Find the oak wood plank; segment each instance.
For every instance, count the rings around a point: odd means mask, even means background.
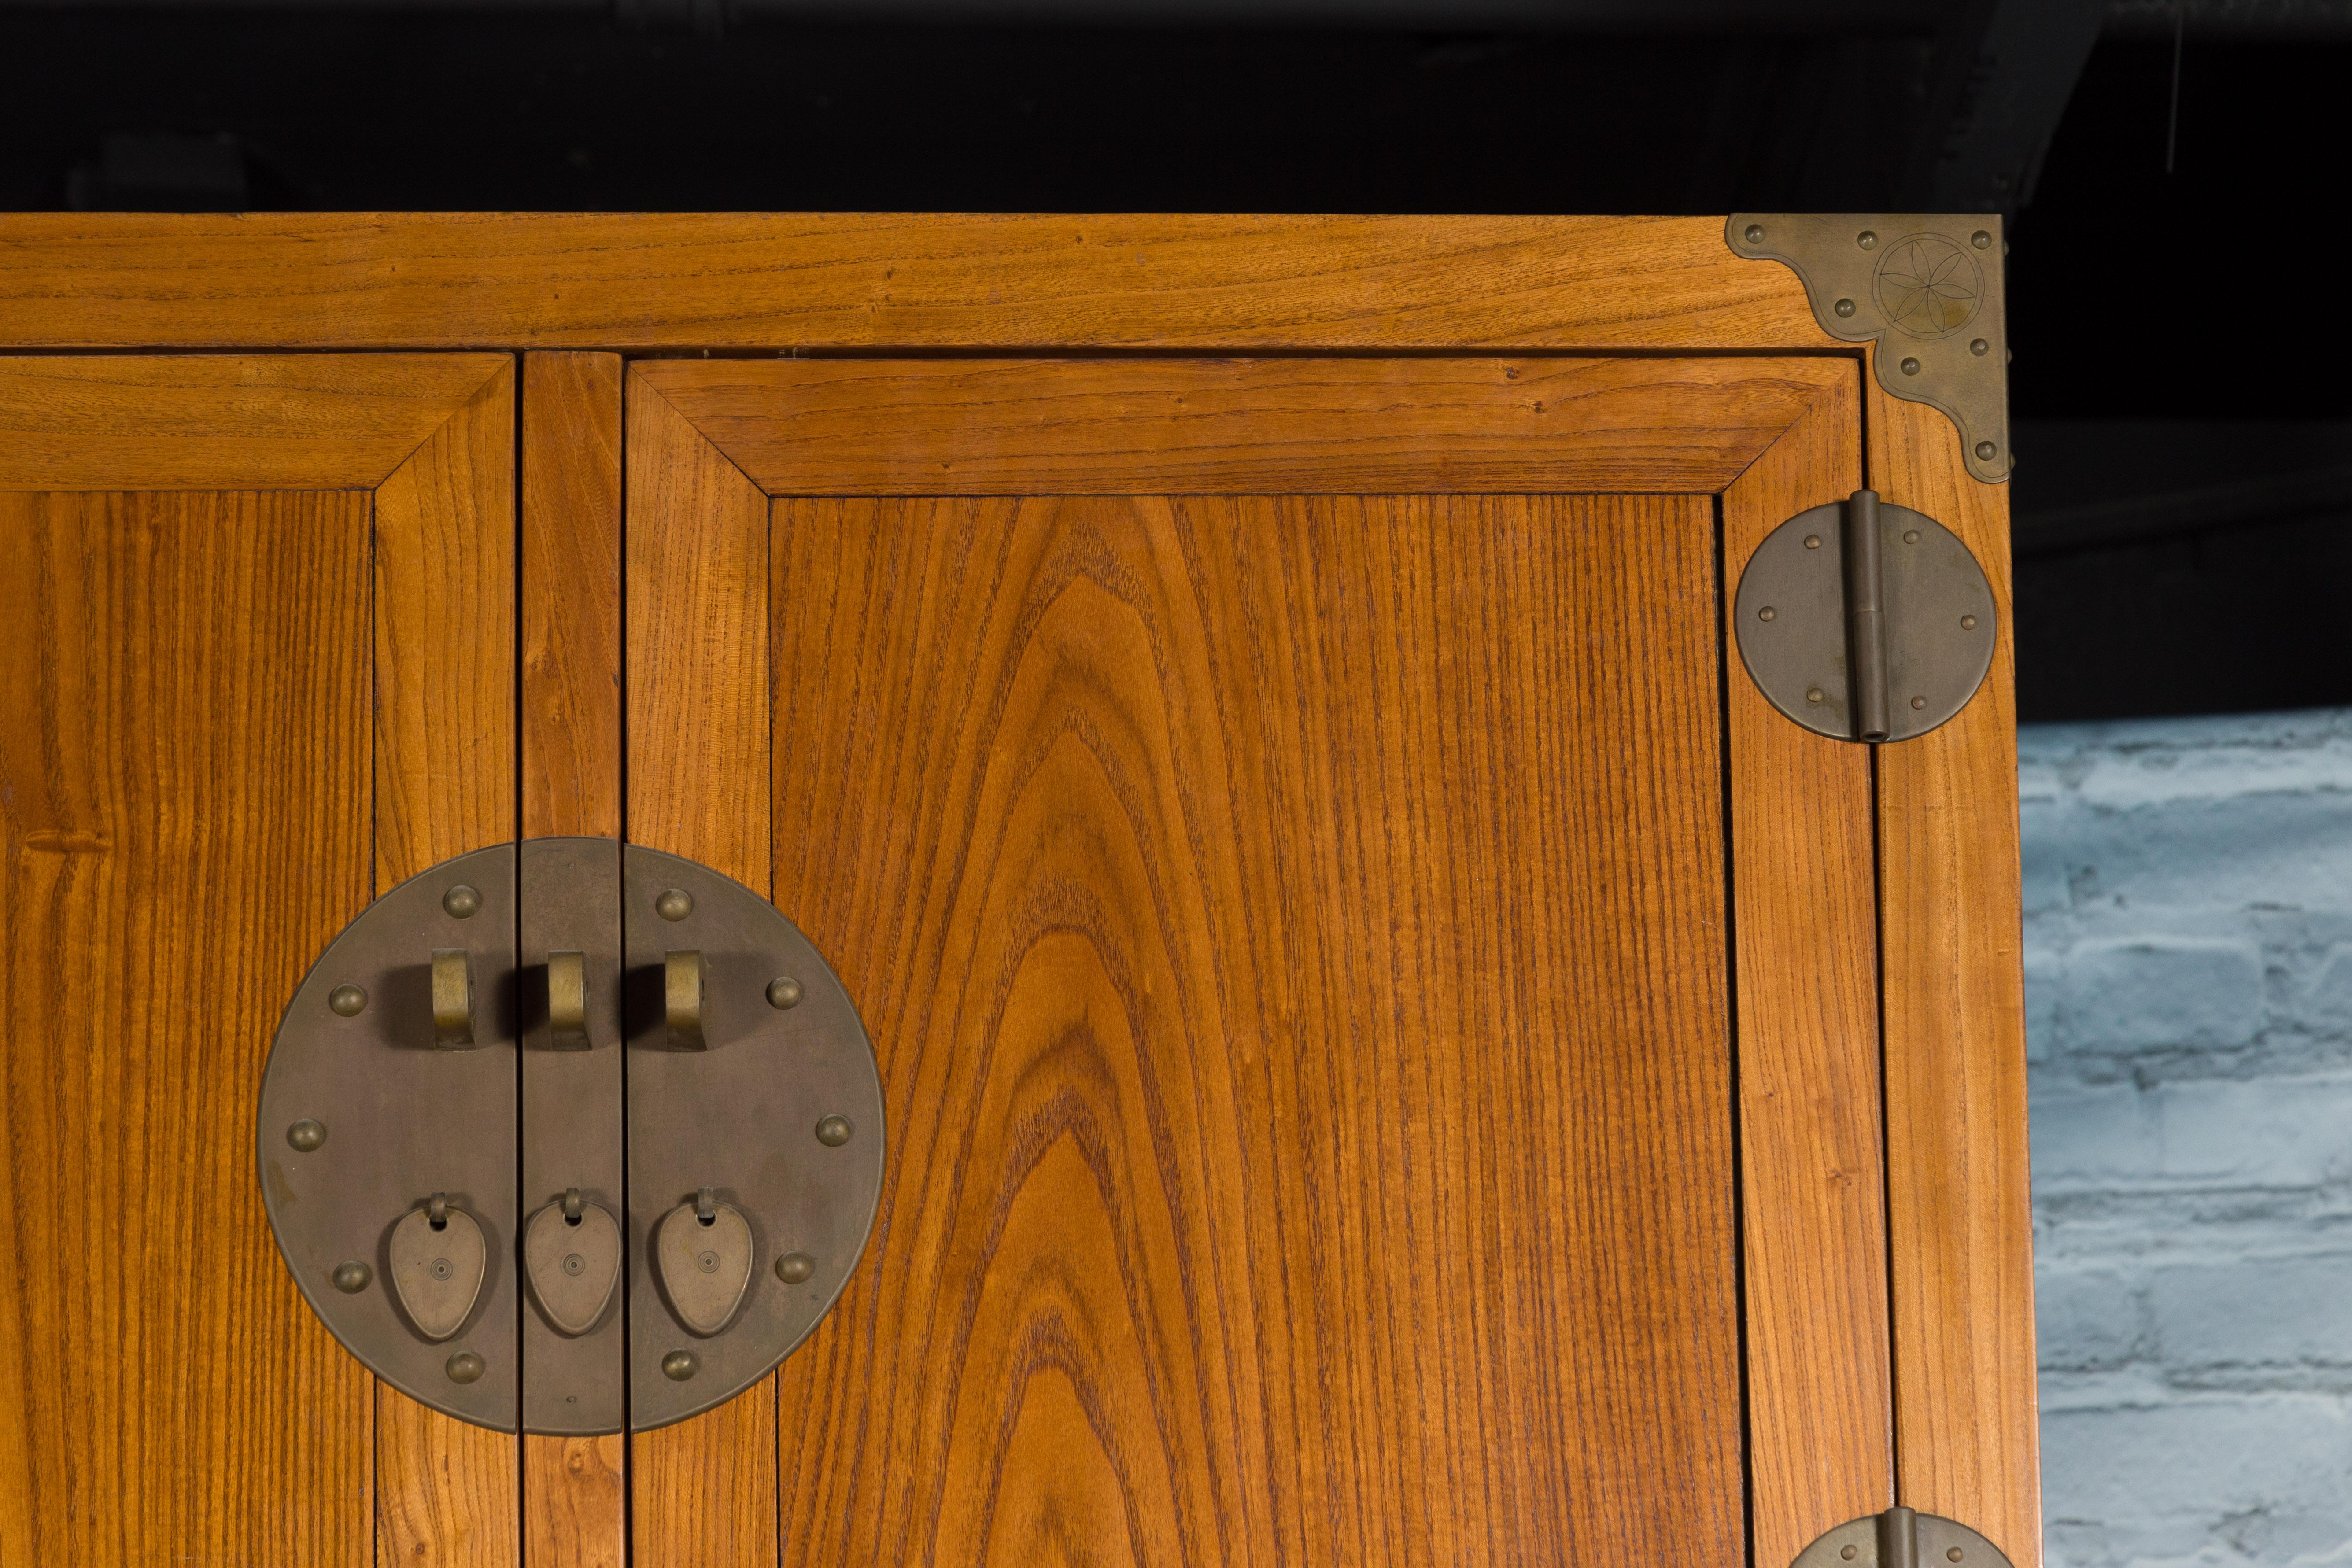
[[[523,356],[520,411],[520,706],[521,830],[524,837],[577,835],[618,838],[622,833],[621,680],[621,360],[611,353],[534,353]],[[576,1438],[529,1433],[522,1436],[523,1560],[528,1568],[620,1568],[626,1559],[625,1438],[620,1434]]]
[[[314,355],[41,356],[0,359],[0,489],[372,489],[394,472],[468,397],[509,363],[503,354]]]
[[[1738,662],[1737,628],[1727,622],[1729,782],[1734,887],[1753,1562],[1785,1564],[1823,1531],[1894,1501],[1876,947],[1877,910],[1869,751],[1810,734],[1773,710]],[[1748,557],[1770,531],[1800,510],[1850,495],[1862,482],[1859,378],[1851,363],[1835,385],[1722,496],[1727,616]]]
[[[365,494],[181,493],[0,494],[0,1562],[100,1568],[184,1562],[345,1565],[367,1561],[372,1511],[372,1379],[314,1318],[277,1256],[254,1177],[250,1116],[279,1011],[316,954],[370,899],[369,525]]]
[[[516,740],[514,704],[514,379],[511,359],[499,355],[490,374],[375,490],[375,842],[377,893],[452,856],[515,837]],[[375,1401],[379,1561],[467,1568],[499,1568],[516,1563],[520,1541],[517,1437],[458,1422],[380,1384]]]
[[[1816,325],[1794,273],[1735,258],[1718,217],[1520,217],[1158,215],[255,215],[15,214],[0,216],[0,344],[29,347],[666,348],[966,347],[1837,349]]]
[[[524,356],[521,410],[521,724],[522,810],[524,837],[577,835],[618,837],[621,832],[621,359],[615,354],[536,353]]]
[[[786,500],[775,507],[776,710],[775,892],[857,996],[881,1055],[893,1149],[874,1247],[829,1320],[781,1371],[784,1548],[791,1563],[1727,1563],[1742,1557],[1713,511],[1704,498],[1354,497]]]
[[[1444,357],[1226,359],[668,360],[639,362],[635,373],[770,495],[1390,492],[1720,491],[1832,386],[1852,383],[1852,361],[1826,359]]]
[[[765,894],[771,883],[768,501],[750,480],[633,371],[626,388],[627,836],[631,841],[695,858]],[[635,1563],[770,1568],[777,1560],[776,1398],[772,1377],[718,1409],[670,1426],[632,1435],[628,1446],[632,1544]]]
[[[2013,627],[2010,586],[2008,489],[1968,476],[1953,424],[1936,409],[1887,396],[1873,381],[1869,411],[1871,480],[1885,500],[1934,516],[1967,542],[1991,581],[2001,626],[1992,668],[1971,703],[1942,729],[1879,752],[1888,1161],[1899,1501],[1969,1522],[2023,1568],[2038,1568],[2042,1539],[2016,781]]]

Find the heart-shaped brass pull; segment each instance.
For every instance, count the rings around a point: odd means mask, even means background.
[[[534,1215],[525,1231],[524,1260],[533,1292],[549,1321],[562,1334],[575,1337],[588,1332],[601,1319],[613,1298],[619,1273],[622,1246],[618,1224],[608,1209],[583,1199],[575,1187],[561,1201],[546,1205]]]
[[[682,1204],[664,1218],[656,1236],[656,1262],[669,1303],[683,1326],[698,1336],[714,1336],[726,1327],[740,1305],[751,1275],[755,1247],[748,1220],[733,1205],[716,1201],[712,1189],[703,1188],[694,1201]]]
[[[473,1216],[448,1205],[446,1194],[436,1192],[427,1203],[406,1215],[394,1226],[389,1243],[390,1277],[397,1298],[415,1328],[427,1342],[441,1342],[457,1334],[473,1309],[485,1276],[488,1253],[482,1231]]]

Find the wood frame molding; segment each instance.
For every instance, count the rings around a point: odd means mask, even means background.
[[[515,375],[509,354],[48,358],[0,360],[0,490],[315,489],[371,491],[373,543],[374,895],[439,861],[515,836],[513,599]],[[373,1530],[380,1558],[484,1568],[513,1563],[518,1524],[516,1437],[444,1416],[377,1383],[373,1388]]]
[[[1821,332],[1792,271],[1730,254],[1718,219],[979,216],[0,215],[0,348],[18,350],[569,348],[773,353],[1366,353],[1808,356],[1861,370],[1864,353]],[[1885,1221],[1898,1268],[1890,1286],[1895,1500],[1971,1521],[2027,1568],[2040,1557],[2011,650],[2004,640],[1985,691],[1943,731],[1877,754],[1877,910],[1884,956]],[[1930,408],[1893,399],[1864,376],[1864,478],[1888,500],[1942,518],[1972,546],[2007,606],[2007,490],[1969,479],[1951,426]],[[655,811],[631,829],[720,865],[764,836],[766,802],[743,799],[697,818]],[[1767,998],[1742,993],[1743,1026],[1789,1006],[1791,1049],[1833,1049],[1849,999]],[[1802,443],[1769,446],[1723,493],[1727,537],[1780,478],[1819,468]],[[0,368],[0,486],[27,451],[69,461],[4,388],[16,360]],[[1845,897],[1850,845],[1748,847],[1746,869],[1800,855],[1799,871]],[[671,482],[707,486],[733,529],[761,488],[724,457]],[[145,428],[134,439],[204,483],[199,441]],[[337,441],[404,459],[382,411],[363,442],[354,415]],[[1767,1518],[1759,1470],[1758,1550],[1802,1525]],[[1756,1181],[1763,1131],[1752,1106],[1743,1131]],[[1770,923],[1769,900],[1741,923],[1740,951]],[[701,646],[722,651],[726,614],[712,607]],[[1850,1175],[1853,1127],[1823,1169]],[[284,458],[289,483],[320,471],[297,452]],[[1738,908],[1767,895],[1736,868]]]

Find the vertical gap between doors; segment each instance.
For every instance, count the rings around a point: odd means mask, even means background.
[[[1737,1342],[1739,1472],[1743,1541],[1741,1561],[1755,1568],[1755,1507],[1753,1437],[1751,1418],[1745,1215],[1746,1211],[1738,996],[1738,925],[1733,804],[1729,665],[1736,654],[1728,636],[1727,552],[1723,502],[1719,495],[1711,500],[1714,551],[1714,597],[1721,860],[1723,882],[1724,973],[1727,1054],[1735,1323]]]

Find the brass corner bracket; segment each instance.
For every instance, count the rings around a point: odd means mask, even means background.
[[[1734,214],[1727,220],[1726,241],[1737,256],[1782,262],[1798,274],[1821,328],[1843,342],[1876,342],[1876,375],[1888,395],[1937,407],[1957,425],[1969,472],[1988,484],[2006,481],[2013,466],[2008,427],[2002,221],[1997,215],[1838,214]]]

